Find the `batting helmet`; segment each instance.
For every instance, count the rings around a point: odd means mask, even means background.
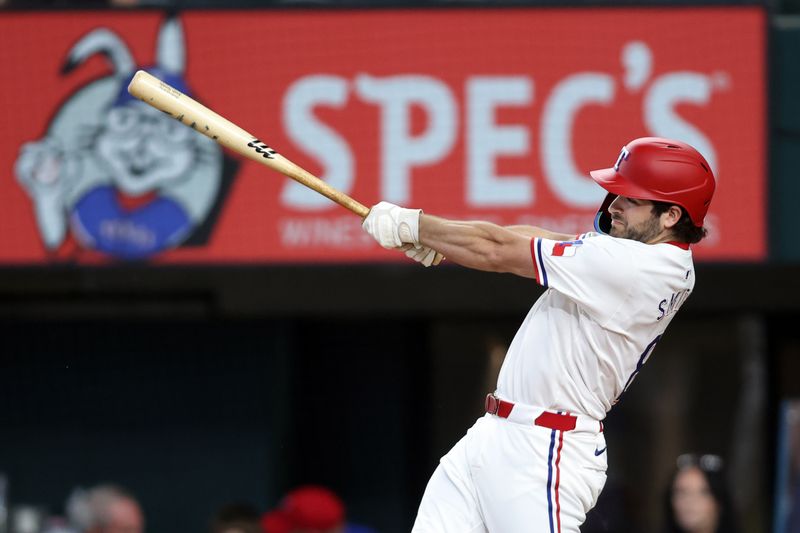
[[[590,175],[596,182],[609,192],[595,218],[595,228],[605,234],[610,230],[611,220],[608,208],[618,195],[644,200],[668,202],[682,207],[696,227],[701,227],[715,190],[715,179],[708,163],[699,152],[689,145],[680,141],[654,137],[646,137],[633,140],[623,147],[613,168],[591,171]]]

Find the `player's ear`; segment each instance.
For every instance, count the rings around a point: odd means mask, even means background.
[[[683,213],[683,209],[679,206],[675,205],[671,205],[665,212],[661,214],[661,220],[664,225],[665,229],[670,229],[674,227],[679,221]]]

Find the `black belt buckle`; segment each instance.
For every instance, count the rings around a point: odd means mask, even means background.
[[[497,397],[495,397],[493,393],[489,393],[486,397],[485,402],[485,411],[490,414],[496,415],[499,409],[500,402]]]

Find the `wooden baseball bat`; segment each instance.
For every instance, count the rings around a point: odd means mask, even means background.
[[[279,154],[273,149],[248,132],[169,85],[143,70],[139,70],[134,76],[128,87],[128,91],[131,95],[168,114],[180,122],[238,153],[281,173],[321,194],[363,218],[369,213],[369,208],[343,193]]]
[[[149,105],[168,114],[180,122],[205,135],[222,145],[252,160],[267,166],[323,195],[364,219],[369,214],[369,208],[336,189],[283,156],[251,134],[173,87],[140,69],[134,76],[128,87],[128,93]],[[444,257],[437,252],[433,264],[438,265]]]

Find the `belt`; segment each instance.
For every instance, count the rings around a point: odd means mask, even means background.
[[[518,404],[498,398],[492,392],[486,395],[485,408],[487,413],[519,423],[527,425],[535,425],[561,431],[570,431],[574,430],[596,432],[603,432],[603,423],[588,416],[566,413],[560,413],[522,404]]]

